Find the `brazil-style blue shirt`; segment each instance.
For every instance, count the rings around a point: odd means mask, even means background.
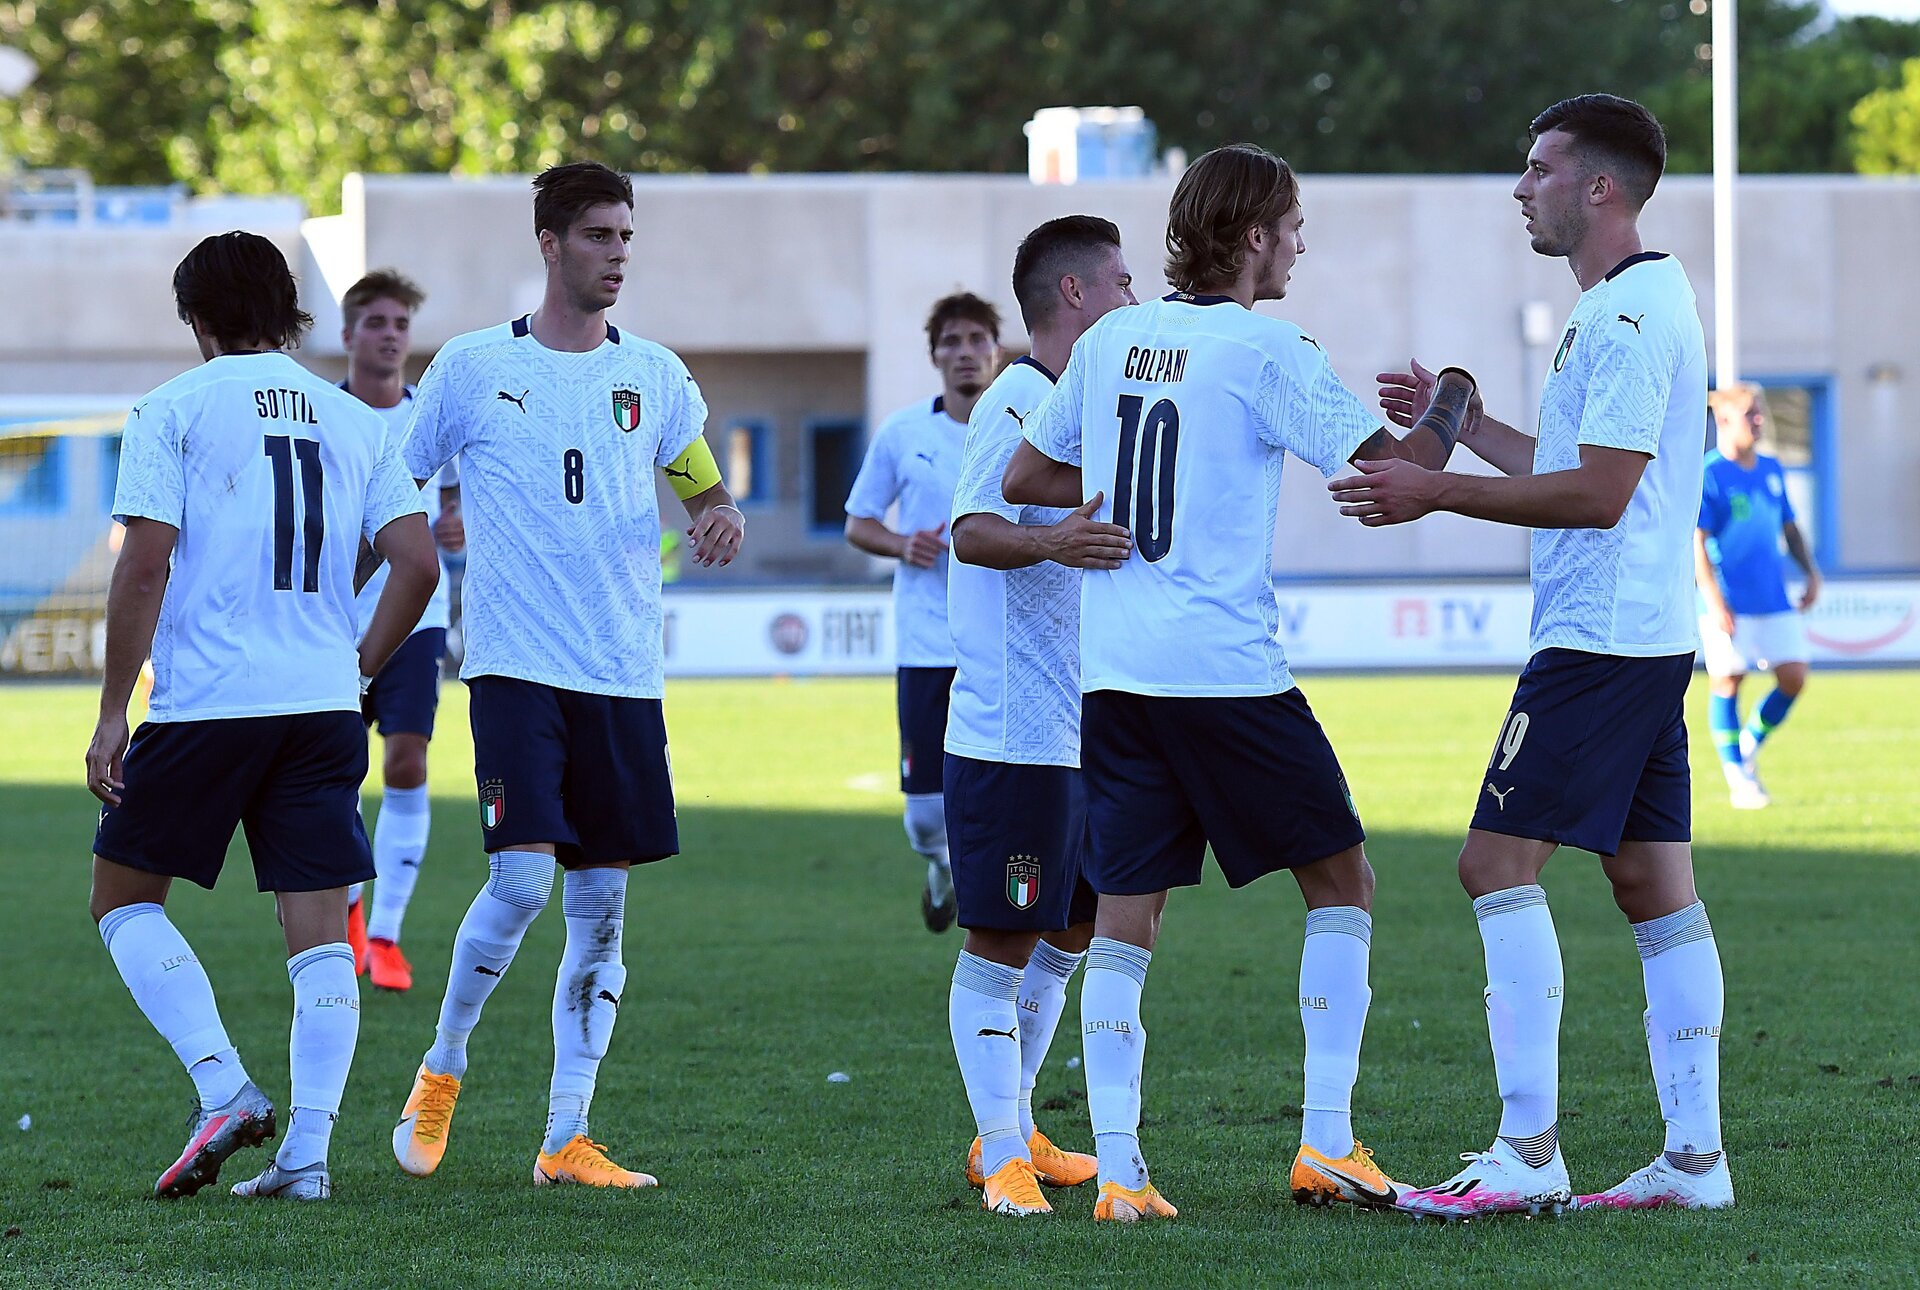
[[[1782,526],[1795,518],[1782,468],[1776,458],[1760,454],[1751,470],[1714,452],[1707,454],[1699,528],[1707,534],[1707,548],[1729,608],[1735,615],[1776,613],[1791,610],[1780,543]]]

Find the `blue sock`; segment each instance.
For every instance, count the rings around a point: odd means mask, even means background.
[[[1723,762],[1734,765],[1741,764],[1740,746],[1740,721],[1737,695],[1728,696],[1709,694],[1709,722],[1717,752]]]
[[[1747,732],[1756,747],[1764,743],[1771,734],[1785,719],[1794,702],[1794,697],[1786,695],[1776,686],[1754,710],[1747,724]]]

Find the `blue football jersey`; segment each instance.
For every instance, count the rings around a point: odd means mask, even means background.
[[[1770,614],[1791,610],[1780,541],[1783,525],[1795,519],[1782,467],[1776,458],[1760,454],[1751,470],[1714,452],[1707,454],[1699,528],[1707,534],[1707,549],[1729,608],[1735,614]]]

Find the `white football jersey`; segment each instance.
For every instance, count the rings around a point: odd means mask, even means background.
[[[356,597],[357,635],[364,639],[391,568],[383,561]],[[451,626],[449,580],[443,567],[440,579],[414,631],[436,628],[445,629]],[[396,444],[403,443],[411,414],[414,391],[410,386],[405,388],[401,402],[390,408],[369,408],[386,421],[390,436]],[[449,461],[423,491],[423,499],[430,521],[437,520],[440,509],[440,489],[457,486],[457,458]]]
[[[359,710],[357,636],[352,581],[360,543],[394,520],[424,510],[384,419],[283,353],[220,356],[162,385],[134,406],[125,425],[113,510],[116,521],[148,517],[179,529],[152,650],[154,681],[148,720],[164,722]]]
[[[1241,307],[1229,297],[1180,294],[1105,314],[1077,343],[1057,389],[1026,422],[1025,437],[1048,458],[1082,467],[1084,495],[1106,494],[1096,518],[1129,528],[1135,551],[1119,570],[1082,572],[1082,689],[1169,696],[1254,696],[1284,692],[1294,685],[1278,635],[1279,617],[1272,584],[1272,554],[1283,460],[1289,451],[1331,477],[1381,423],[1338,379],[1316,342],[1294,325]]]
[[[885,520],[888,510],[898,501],[896,531],[905,534],[938,527],[949,520],[968,426],[947,414],[943,396],[911,405],[886,418],[873,438],[844,507],[848,516]],[[892,578],[897,667],[949,667],[956,662],[947,617],[947,588],[950,554],[943,551],[932,567],[923,569],[898,561]]]
[[[1650,459],[1623,518],[1611,529],[1535,529],[1531,544],[1532,650],[1559,647],[1611,655],[1660,656],[1691,652],[1696,647],[1693,536],[1701,505],[1707,416],[1704,338],[1693,291],[1677,259],[1644,252],[1630,258],[1582,294],[1568,321],[1543,388],[1533,469],[1536,474],[1576,468],[1583,443],[1647,453]]]
[[[461,677],[508,676],[575,691],[625,697],[663,698],[664,655],[659,513],[653,472],[675,460],[703,431],[707,406],[682,361],[666,348],[610,327],[605,342],[584,354],[551,350],[535,339],[526,318],[452,338],[437,354],[419,385],[404,457],[415,478],[428,479],[458,453],[468,550],[463,602],[465,653]]]
[[[1006,572],[955,561],[949,571],[948,602],[957,670],[951,692],[945,747],[948,752],[982,761],[1073,766],[1079,765],[1079,571],[1049,561]],[[992,514],[1022,525],[1051,525],[1067,515],[1066,509],[1011,505],[1004,498],[1001,479],[1022,437],[1022,424],[1053,390],[1055,376],[1029,357],[1010,364],[984,392],[972,414],[952,516],[955,525],[967,514]]]

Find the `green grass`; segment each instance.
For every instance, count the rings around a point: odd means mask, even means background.
[[[1726,963],[1725,1120],[1741,1207],[1727,1214],[1586,1215],[1445,1227],[1384,1216],[1296,1211],[1281,1178],[1297,1138],[1301,1037],[1293,1003],[1302,907],[1284,877],[1230,895],[1218,879],[1174,896],[1150,982],[1145,1146],[1181,1220],[1129,1231],[1093,1227],[1090,1188],[1057,1197],[1058,1218],[1016,1224],[983,1216],[958,1171],[971,1128],[946,1033],[946,991],[958,937],[927,935],[916,911],[921,867],[906,849],[891,786],[893,700],[887,682],[680,683],[669,696],[685,855],[635,873],[628,905],[626,1002],[593,1112],[598,1137],[667,1184],[657,1193],[610,1195],[529,1186],[550,1061],[549,1006],[561,928],[551,910],[536,927],[478,1030],[450,1157],[431,1181],[401,1176],[386,1140],[431,1029],[455,927],[483,874],[461,686],[446,686],[434,757],[435,831],[405,939],[422,983],[408,996],[365,994],[360,1046],[333,1150],[336,1199],[308,1209],[237,1203],[219,1187],[168,1206],[148,1199],[152,1178],[176,1153],[191,1085],[130,1002],[85,912],[93,806],[80,781],[93,697],[77,687],[0,690],[6,1003],[0,1038],[0,1284],[560,1286],[645,1283],[1237,1285],[1255,1282],[1705,1284],[1911,1283],[1920,1236],[1920,1054],[1915,987],[1920,673],[1822,674],[1766,756],[1774,810],[1731,813],[1706,739],[1696,738],[1698,870]],[[1369,1030],[1356,1111],[1361,1133],[1399,1177],[1431,1183],[1491,1137],[1497,1111],[1484,1027],[1479,940],[1452,864],[1511,680],[1504,677],[1314,678],[1305,686],[1340,751],[1365,820],[1379,877]],[[1649,1159],[1661,1140],[1642,1038],[1639,962],[1591,857],[1568,851],[1547,870],[1570,986],[1563,1039],[1563,1137],[1577,1188],[1603,1186]],[[262,1087],[283,1098],[289,993],[274,915],[237,849],[217,894],[182,887],[169,908],[210,971],[230,1032]],[[1040,1085],[1043,1124],[1069,1145],[1088,1140],[1071,1012]],[[265,1157],[246,1152],[228,1165],[230,1183]]]

